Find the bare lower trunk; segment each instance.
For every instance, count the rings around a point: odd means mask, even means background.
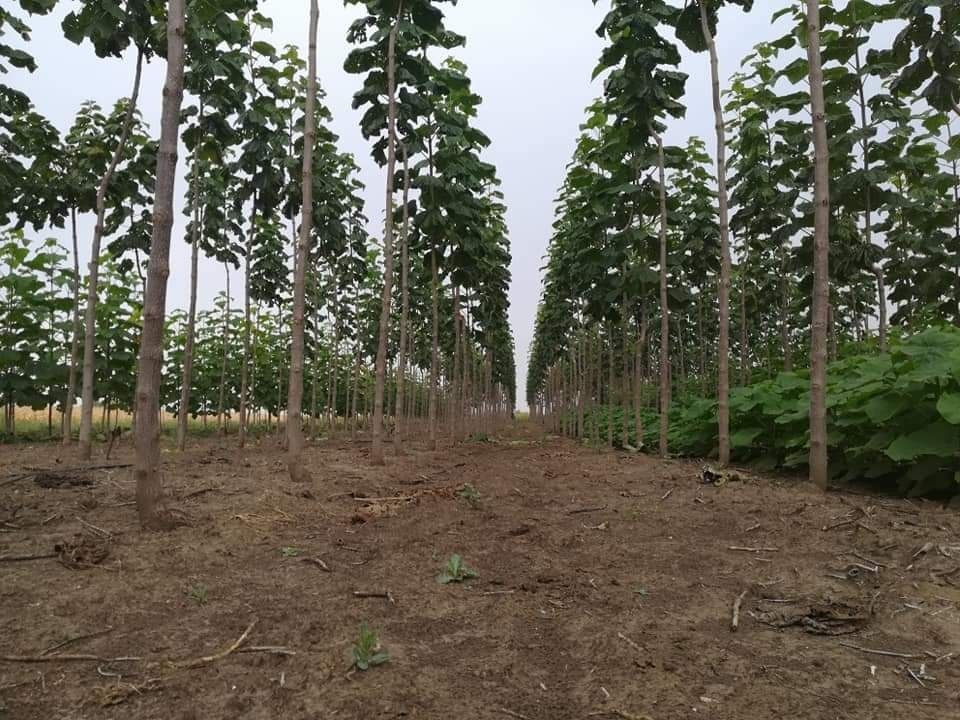
[[[731,268],[727,182],[725,127],[721,102],[718,55],[714,38],[709,26],[706,2],[699,2],[702,31],[709,50],[714,115],[717,147],[717,174],[720,242],[720,272],[718,292],[719,313],[718,362],[718,420],[719,464],[728,465],[730,458],[729,389],[729,299],[731,275]]]
[[[401,233],[401,304],[402,302],[399,354],[396,377],[396,393],[397,409],[394,434],[394,446],[396,454],[400,455],[404,454],[403,445],[403,437],[404,425],[403,416],[405,385],[409,315],[409,290],[408,286],[409,270],[409,211],[408,206],[410,185],[407,152],[406,147],[401,145],[401,150],[404,172],[403,211],[403,227]]]
[[[193,229],[191,247],[191,274],[189,307],[181,381],[181,393],[178,414],[177,447],[181,452],[185,450],[189,416],[194,354],[198,281],[198,267],[201,213],[199,205],[200,199],[198,184],[198,163],[195,157],[193,175],[193,202],[194,206],[193,219]],[[202,128],[203,106],[201,102],[199,123]]]
[[[80,333],[80,286],[81,282],[78,249],[78,243],[76,223],[76,209],[71,207],[71,221],[74,274],[72,289],[74,300],[72,323],[72,336],[68,376],[68,385],[62,422],[62,442],[65,447],[72,442],[73,410],[75,404],[76,388],[76,375]]]
[[[830,220],[829,177],[829,151],[825,115],[825,106],[820,47],[820,0],[807,0],[808,54],[815,160],[815,215],[813,301],[811,339],[810,480],[824,490],[828,482],[828,461],[826,395],[827,353],[827,322],[829,303],[829,224]]]
[[[226,435],[225,404],[225,398],[227,363],[229,344],[230,294],[230,278],[229,265],[224,261],[226,280],[226,291],[224,315],[223,319],[222,340],[221,371],[219,385],[219,395],[217,416],[218,420],[218,431],[221,436]]]
[[[376,465],[385,465],[383,442],[384,426],[384,402],[386,375],[386,360],[392,293],[393,269],[394,214],[393,201],[396,159],[396,126],[397,116],[396,93],[396,44],[403,7],[401,2],[396,19],[388,40],[387,77],[388,110],[387,125],[388,134],[387,147],[386,212],[384,250],[384,277],[378,347],[375,369],[375,389],[371,455],[371,464]]]
[[[293,304],[291,349],[289,375],[287,417],[288,469],[291,479],[296,482],[307,482],[312,478],[302,462],[304,442],[302,423],[306,273],[310,250],[313,214],[313,152],[316,139],[316,107],[317,84],[316,78],[317,56],[318,0],[311,0],[310,5],[308,74],[305,107],[304,138],[302,176],[302,211],[300,233],[297,248]]]
[[[146,296],[144,306],[137,384],[137,423],[134,440],[135,458],[136,504],[141,525],[148,529],[169,529],[170,521],[159,513],[162,491],[159,469],[160,457],[159,389],[160,367],[162,362],[165,309],[176,174],[180,111],[183,97],[185,15],[185,0],[169,0],[167,39],[167,73],[163,96],[160,140],[157,159],[155,203]]]
[[[668,453],[668,439],[671,384],[670,374],[668,282],[667,255],[667,207],[665,181],[665,160],[662,138],[650,129],[657,143],[658,153],[660,216],[660,301],[661,327],[660,350],[660,418],[659,452],[662,457],[666,457]]]
[[[439,360],[439,310],[438,287],[439,282],[436,251],[431,249],[431,295],[432,315],[431,364],[429,394],[429,430],[430,448],[435,451],[437,447],[437,431],[438,419],[437,415]]]
[[[257,200],[256,193],[253,193],[250,228],[245,247],[244,300],[243,354],[241,368],[241,385],[239,403],[239,432],[238,441],[241,448],[245,447],[248,422],[248,401],[251,354],[251,293],[250,276],[251,256],[253,245],[253,237],[256,227],[256,206]]]
[[[142,72],[143,54],[142,50],[138,52],[133,89],[128,103],[122,131],[110,163],[100,183],[96,198],[97,218],[91,248],[88,279],[87,304],[85,309],[84,352],[82,382],[82,400],[79,442],[80,455],[84,459],[90,459],[92,451],[92,438],[95,368],[95,328],[98,293],[99,262],[106,210],[106,195],[127,143],[134,119],[139,95]]]

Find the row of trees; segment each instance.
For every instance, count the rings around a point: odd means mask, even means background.
[[[62,251],[49,244],[58,261],[34,258],[36,272],[57,277],[39,345],[21,332],[17,358],[6,356],[4,405],[32,404],[63,410],[63,442],[71,442],[70,416],[79,383],[81,402],[80,446],[83,457],[91,453],[94,405],[98,400],[134,414],[138,510],[144,527],[166,527],[158,478],[160,404],[178,415],[178,446],[185,447],[189,415],[238,413],[238,443],[244,445],[252,416],[265,412],[285,417],[291,477],[309,479],[301,458],[304,426],[355,422],[369,404],[374,463],[382,463],[387,410],[392,407],[393,440],[400,452],[408,420],[422,416],[433,447],[437,444],[441,416],[454,440],[512,409],[515,393],[513,343],[507,320],[510,258],[497,172],[479,157],[490,140],[472,125],[480,99],[471,89],[465,66],[453,58],[433,62],[465,41],[445,28],[441,11],[427,0],[364,3],[366,13],[348,32],[357,48],[346,61],[346,71],[365,75],[354,105],[366,108],[361,128],[387,172],[383,243],[369,237],[353,157],[339,152],[316,76],[317,2],[310,2],[310,50],[306,63],[292,46],[279,50],[260,37],[272,27],[253,0],[224,1],[83,0],[62,24],[68,39],[91,43],[100,58],[136,51],[133,91],[109,115],[87,103],[63,138],[17,89],[0,88],[0,222],[16,229],[9,242],[31,255],[20,229],[72,225],[74,269],[62,266]],[[178,141],[188,150],[183,208],[192,257],[189,307],[167,318],[165,309]],[[131,334],[123,364],[108,362],[103,335],[104,286],[125,288]],[[142,66],[156,56],[166,57],[167,71],[159,140],[155,141],[137,111]],[[213,310],[197,309],[198,264],[201,253],[223,264],[226,290]],[[87,276],[77,266],[76,220],[83,212],[97,215]],[[0,21],[28,39],[27,16],[52,10],[56,3],[19,0],[22,16],[0,10]],[[241,271],[243,308],[232,307],[231,278]],[[32,69],[33,58],[0,45],[15,66]],[[123,379],[116,388],[103,382],[108,367]],[[130,357],[139,347],[135,391]],[[4,308],[16,305],[5,285]],[[277,410],[286,391],[286,413]]]
[[[629,409],[641,439],[643,409],[652,402],[659,408],[659,451],[666,455],[671,397],[692,394],[717,397],[717,450],[722,463],[730,458],[729,396],[731,383],[742,385],[795,368],[810,368],[810,471],[821,486],[827,482],[825,376],[828,358],[886,347],[890,324],[907,333],[937,322],[960,322],[956,288],[960,275],[960,144],[955,135],[960,87],[957,53],[960,12],[953,3],[845,0],[782,4],[770,26],[786,33],[756,46],[730,81],[722,85],[715,40],[726,4],[753,11],[751,0],[712,0],[675,4],[654,0],[615,0],[598,33],[609,41],[594,76],[605,76],[604,95],[591,106],[561,191],[526,390],[532,406],[573,416],[569,431],[583,435],[583,416],[597,403]],[[713,80],[716,164],[711,164],[704,139],[692,138],[683,146],[665,146],[661,135],[688,109],[678,44],[705,55]]]

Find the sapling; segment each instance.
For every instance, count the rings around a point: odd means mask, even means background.
[[[476,578],[479,574],[464,563],[462,557],[458,554],[453,554],[449,558],[445,567],[437,578],[438,582],[442,584],[459,583],[469,579]]]
[[[361,671],[365,671],[372,667],[387,663],[390,659],[389,653],[382,648],[376,632],[370,629],[364,622],[360,627],[358,639],[354,644],[352,650],[352,668]]]

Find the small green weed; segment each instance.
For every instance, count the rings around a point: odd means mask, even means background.
[[[188,596],[190,600],[194,601],[197,605],[202,606],[206,605],[208,601],[208,589],[203,584],[198,584],[191,587],[188,592]]]
[[[365,671],[370,668],[387,663],[390,659],[389,653],[382,648],[376,632],[370,629],[364,622],[360,627],[359,636],[352,649],[352,667],[360,671]]]
[[[462,557],[458,554],[452,554],[448,560],[446,565],[436,580],[442,584],[459,583],[469,579],[478,577],[479,575],[476,571],[468,567],[463,561]]]
[[[285,558],[289,558],[298,557],[303,552],[300,548],[286,546],[281,548],[281,556]]]
[[[466,502],[470,507],[475,509],[479,507],[481,498],[480,492],[471,483],[466,483],[456,492],[457,496]]]

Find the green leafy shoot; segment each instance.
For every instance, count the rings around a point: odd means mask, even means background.
[[[207,604],[209,599],[208,596],[208,591],[207,587],[201,584],[198,584],[191,587],[188,592],[188,597],[199,606],[203,606]]]
[[[466,483],[456,492],[457,496],[466,502],[470,507],[475,509],[479,507],[481,498],[480,492],[471,483]]]
[[[436,580],[441,584],[460,583],[466,580],[478,577],[479,575],[476,571],[468,567],[463,561],[462,557],[458,554],[452,554],[448,560],[446,565]]]
[[[302,550],[296,547],[285,546],[281,548],[281,556],[285,558],[291,558],[300,556],[302,554]]]
[[[359,635],[352,648],[352,667],[360,671],[365,671],[372,667],[387,663],[390,659],[389,653],[382,648],[376,632],[370,629],[367,624],[363,623],[360,628]]]

